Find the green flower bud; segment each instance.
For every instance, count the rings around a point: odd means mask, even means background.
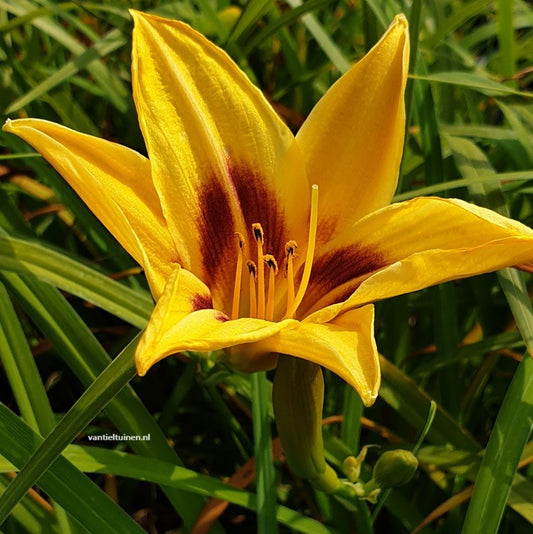
[[[355,483],[359,478],[361,469],[361,465],[359,461],[353,456],[349,456],[344,460],[343,467],[343,471],[351,483]]]
[[[418,460],[410,451],[399,449],[387,451],[380,456],[374,467],[372,479],[376,486],[383,488],[388,488],[400,486],[410,481],[414,475],[418,467]]]
[[[322,433],[322,414],[324,394],[324,385],[322,371],[320,366],[302,359],[280,354],[273,386],[273,402],[276,424],[283,447],[286,460],[294,474],[309,481],[315,488],[327,493],[333,493],[340,484],[337,474],[325,461]]]
[[[221,23],[229,30],[231,30],[239,18],[242,11],[240,7],[236,6],[228,6],[220,11],[218,14],[218,17]]]
[[[344,461],[343,466],[343,471],[347,477],[349,481],[353,483],[357,482],[360,476],[361,468],[362,464],[366,457],[368,446],[364,446],[357,457],[351,456],[347,457]]]

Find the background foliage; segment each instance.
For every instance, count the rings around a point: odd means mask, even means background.
[[[180,532],[195,525],[197,534],[213,522],[212,532],[252,532],[267,521],[249,462],[253,454],[250,377],[184,355],[161,362],[143,379],[136,378],[130,361],[135,338],[150,314],[152,303],[142,273],[72,191],[38,155],[12,135],[0,134],[0,483],[0,532]],[[333,81],[376,42],[396,12],[407,13],[412,31],[412,72],[407,95],[409,126],[397,200],[428,194],[459,197],[490,207],[533,226],[533,108],[530,89],[533,82],[533,8],[525,0],[405,0],[301,0],[232,2],[225,0],[62,2],[50,0],[0,0],[0,108],[7,117],[40,117],[144,151],[130,90],[131,7],[186,21],[226,49],[256,83],[294,130]],[[422,467],[410,484],[390,493],[378,506],[344,501],[317,493],[291,475],[280,459],[279,444],[274,442],[279,531],[350,532],[527,533],[533,525],[533,442],[528,442],[533,418],[533,363],[525,351],[533,339],[533,319],[529,297],[530,275],[511,269],[393,299],[377,306],[376,336],[383,359],[383,385],[378,403],[364,413],[355,394],[333,375],[328,375],[324,430],[329,460],[337,467],[363,444],[375,444],[368,456],[370,466],[384,448],[412,448],[426,421],[431,398],[437,402],[438,411],[418,455]],[[151,434],[148,442],[89,442],[89,434]],[[206,497],[217,497],[232,504],[211,503],[211,512],[202,511]],[[14,485],[10,480],[40,446]],[[261,393],[271,415],[269,391]],[[228,477],[240,490],[223,484]]]

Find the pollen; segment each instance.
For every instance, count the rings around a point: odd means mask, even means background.
[[[262,226],[259,222],[253,224],[251,233],[256,245],[257,262],[249,260],[246,263],[248,274],[249,317],[274,321],[276,313],[276,278],[279,272],[277,260],[271,253],[264,254],[266,237]],[[311,192],[311,202],[308,239],[305,260],[297,293],[295,287],[295,271],[294,260],[299,256],[295,253],[298,247],[296,242],[291,240],[286,243],[284,260],[286,284],[286,303],[284,319],[293,317],[302,301],[309,283],[314,256],[318,217],[318,186],[313,184]],[[231,319],[239,318],[244,257],[247,250],[245,239],[241,233],[235,233],[238,246]],[[278,320],[283,314],[278,312]]]

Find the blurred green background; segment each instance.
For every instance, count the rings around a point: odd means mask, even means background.
[[[461,198],[492,208],[532,227],[533,173],[533,5],[521,0],[338,1],[306,0],[232,2],[220,0],[59,2],[44,0],[0,0],[0,108],[5,118],[31,117],[47,119],[145,152],[130,91],[131,20],[127,10],[132,8],[186,21],[227,51],[263,92],[294,132],[329,86],[377,41],[396,13],[404,12],[410,20],[412,47],[411,75],[406,96],[409,120],[397,201],[425,194]],[[366,476],[381,451],[394,447],[412,448],[426,421],[430,398],[437,402],[438,412],[418,454],[421,468],[410,484],[392,492],[378,508],[365,502],[348,502],[320,494],[292,476],[278,456],[276,463],[279,532],[400,533],[413,531],[447,533],[527,533],[533,530],[533,442],[528,441],[533,419],[533,369],[525,347],[533,338],[529,274],[512,269],[430,289],[377,304],[376,335],[383,362],[383,386],[377,404],[363,412],[355,394],[336,376],[326,374],[325,437],[328,459],[339,468],[344,457],[370,444]],[[34,491],[17,505],[0,499],[0,518],[9,515],[0,532],[185,532],[195,524],[205,497],[216,496],[234,503],[214,516],[213,532],[256,532],[257,517],[253,476],[241,484],[245,491],[229,490],[222,484],[253,456],[250,377],[186,355],[164,360],[145,377],[116,393],[132,377],[117,363],[62,425],[26,482],[28,488],[70,441],[63,461],[55,462]],[[0,133],[0,494],[42,440],[103,370],[144,325],[153,306],[141,271],[59,176],[41,158],[15,136]],[[148,442],[91,444],[87,435],[113,433],[152,434]],[[188,469],[172,468],[180,462]]]

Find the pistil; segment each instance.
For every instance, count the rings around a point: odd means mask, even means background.
[[[318,185],[313,184],[312,189],[309,231],[305,263],[301,281],[296,295],[290,307],[288,306],[287,312],[284,318],[292,318],[302,301],[309,283],[314,256],[316,240],[318,216]]]
[[[240,301],[241,286],[242,280],[243,257],[244,237],[237,231],[235,234],[237,238],[239,247],[236,270],[234,288],[231,318],[233,320],[238,318]]]

